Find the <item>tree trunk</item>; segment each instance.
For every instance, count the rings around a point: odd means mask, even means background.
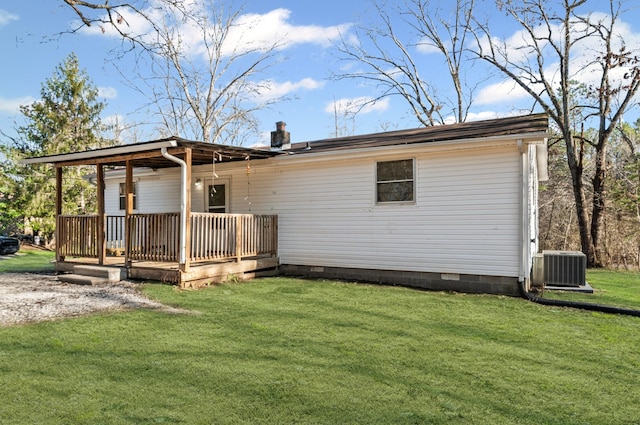
[[[575,202],[582,252],[587,256],[587,266],[594,266],[596,258],[590,231],[590,226],[584,185],[582,180],[583,176],[582,149],[578,154],[579,160],[576,156],[576,150],[572,133],[569,131],[563,135],[565,140],[567,157],[567,161],[570,171],[572,179],[572,184]]]
[[[602,144],[598,144],[596,152],[594,176],[592,182],[593,192],[592,218],[590,231],[594,257],[590,265],[594,267],[602,267],[604,264],[604,259],[601,240],[600,239],[602,226],[604,218],[605,206],[606,153],[606,145]]]

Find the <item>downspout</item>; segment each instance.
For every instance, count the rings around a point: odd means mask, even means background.
[[[517,139],[517,146],[521,157],[520,166],[520,186],[521,193],[519,199],[520,227],[521,228],[520,241],[520,256],[518,276],[518,282],[524,284],[529,275],[528,271],[529,255],[529,226],[528,197],[528,169],[527,148],[522,139]]]
[[[180,230],[180,255],[179,260],[180,264],[186,264],[186,237],[187,219],[188,211],[186,211],[187,201],[187,165],[185,161],[168,153],[166,147],[162,147],[161,152],[162,156],[167,159],[180,165],[181,167],[181,209]]]

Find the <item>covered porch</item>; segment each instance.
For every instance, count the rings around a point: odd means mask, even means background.
[[[157,280],[185,287],[195,287],[237,278],[242,279],[276,272],[279,264],[278,251],[278,219],[276,215],[209,213],[191,211],[191,173],[193,165],[265,158],[278,154],[271,151],[194,142],[173,138],[131,146],[121,146],[91,151],[28,159],[24,163],[53,163],[56,169],[56,270],[61,273],[71,272],[77,264],[119,267],[125,271],[128,278]],[[134,187],[133,170],[137,167],[153,168],[180,167],[180,211],[161,213],[134,213]],[[83,215],[64,215],[62,209],[62,186],[65,166],[94,165],[96,169],[97,210],[95,214]],[[105,215],[105,189],[104,174],[106,168],[125,168],[124,215]]]
[[[76,264],[100,265],[125,268],[129,278],[151,279],[179,285],[183,287],[195,287],[206,283],[223,281],[233,277],[245,278],[272,271],[278,267],[277,248],[277,215],[190,213],[190,243],[185,263],[180,262],[181,240],[180,213],[159,214],[133,214],[128,217],[90,215],[78,216],[58,215],[57,220],[56,269],[60,272],[71,272]]]

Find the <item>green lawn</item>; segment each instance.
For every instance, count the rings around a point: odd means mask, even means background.
[[[197,291],[182,291],[160,284],[145,285],[145,293],[166,303],[191,310],[194,314],[170,314],[146,310],[106,314],[0,329],[0,424],[143,424],[147,423],[226,424],[640,424],[640,322],[638,318],[542,306],[516,298],[417,291],[401,288],[283,278],[267,278],[244,283],[221,285]]]
[[[17,273],[28,272],[35,273],[52,272],[55,270],[54,263],[51,261],[55,260],[55,253],[51,251],[32,249],[26,249],[22,248],[19,252],[14,255],[6,256],[0,260],[0,273],[5,272],[12,272]]]
[[[593,294],[584,294],[561,291],[545,291],[543,295],[546,298],[585,302],[623,307],[635,309],[640,309],[640,273],[599,269],[589,269],[587,275],[587,281],[595,290]]]

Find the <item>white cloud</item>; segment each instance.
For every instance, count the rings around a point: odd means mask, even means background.
[[[572,36],[576,42],[571,46],[570,79],[586,85],[596,87],[601,84],[602,74],[602,64],[599,58],[605,49],[602,39],[597,36],[583,37],[586,29],[585,24],[577,23],[571,27]],[[520,29],[504,39],[494,38],[493,44],[500,47],[501,55],[511,63],[517,64],[520,69],[530,69],[534,73],[538,66],[534,61],[537,56],[537,50],[533,49],[530,35]],[[477,93],[475,101],[477,105],[484,105],[500,103],[513,103],[528,97],[527,92],[510,80],[506,80],[486,86]],[[640,43],[640,32],[635,32],[627,22],[618,20],[613,31],[612,45],[614,52],[626,46],[628,51],[633,51]],[[539,41],[539,49],[543,54],[543,60],[545,67],[542,72],[546,81],[550,83],[552,87],[557,87],[560,75],[560,65],[558,61],[558,54],[552,49],[548,42]],[[631,67],[619,67],[609,71],[609,80],[613,86],[623,84],[624,76]],[[589,15],[590,22],[600,22],[606,25],[610,24],[611,16],[604,13],[595,12]],[[560,46],[562,34],[560,26],[553,26],[551,30],[551,39]],[[548,27],[539,26],[535,32],[539,37],[548,36]],[[485,37],[481,42],[481,48],[488,53],[488,41]],[[536,92],[543,92],[543,86],[533,87]],[[526,77],[541,80],[539,75],[521,76]]]
[[[492,119],[496,118],[503,117],[510,114],[499,113],[495,111],[480,111],[482,112],[474,113],[469,113],[467,116],[467,121],[476,121]]]
[[[0,26],[8,25],[11,21],[15,21],[19,19],[19,16],[11,13],[3,9],[0,9]]]
[[[477,94],[475,100],[475,105],[486,105],[500,103],[505,103],[514,102],[528,97],[530,95],[512,80],[504,80],[500,82],[491,84],[482,88]]]
[[[596,37],[587,37],[575,45],[572,51],[571,71],[572,73],[571,78],[587,85],[599,85],[602,75],[602,63],[600,58],[605,50],[602,38]],[[637,46],[640,46],[640,31],[634,32],[631,26],[622,20],[618,20],[613,30],[613,34],[611,46],[614,53],[621,51],[624,47],[627,52],[637,52]],[[610,80],[615,84],[620,84],[623,80],[625,74],[630,71],[633,64],[627,66],[618,67],[609,71]],[[603,13],[595,13],[590,15],[591,21],[602,22],[609,26],[610,16]]]
[[[329,48],[331,43],[347,33],[353,24],[347,23],[326,27],[315,25],[294,25],[289,22],[291,11],[282,7],[263,14],[247,13],[238,16],[234,22],[228,29],[221,52],[225,56],[238,55],[251,51],[264,51],[271,48],[284,49],[301,44],[314,44]],[[139,36],[148,41],[152,41],[154,36],[150,22],[162,28],[164,22],[178,23],[175,33],[176,41],[179,34],[180,41],[191,54],[204,54],[206,49],[200,24],[195,24],[192,20],[184,19],[182,12],[168,6],[162,0],[155,0],[143,12],[150,19],[144,19],[140,15],[122,8],[122,22],[118,28],[129,35]],[[182,5],[184,10],[195,15],[203,15],[208,13],[210,22],[206,25],[210,33],[216,33],[216,24],[200,1],[192,1]],[[82,33],[115,37],[120,35],[111,25],[95,26],[82,28]]]
[[[16,98],[9,99],[0,97],[0,112],[7,113],[11,114],[19,112],[19,107],[22,105],[27,105],[32,103],[36,100],[28,95],[24,97]]]
[[[423,37],[417,44],[416,48],[418,52],[423,54],[440,53],[441,51],[438,47],[434,45],[432,41],[425,37]]]
[[[536,38],[536,42],[534,42],[529,32],[524,29],[521,29],[504,38],[497,37],[495,36],[491,38],[491,43],[495,48],[497,55],[507,60],[512,63],[523,63],[537,56],[537,51],[545,51],[549,43],[549,38],[557,44],[562,36],[562,27],[559,25],[552,25],[549,27],[540,25],[532,30]],[[489,42],[489,38],[485,35],[478,40],[481,50],[487,53],[492,50]],[[575,27],[571,28],[575,31]]]
[[[282,7],[263,14],[256,14],[250,13],[239,16],[225,41],[223,52],[228,55],[249,50],[266,50],[275,46],[280,50],[285,49],[301,44],[315,44],[324,47],[328,47],[343,34],[347,33],[352,24],[343,24],[325,27],[314,25],[293,25],[289,22],[291,11]]]
[[[296,82],[287,81],[280,83],[271,80],[267,80],[258,84],[261,88],[259,98],[264,101],[280,98],[301,90],[314,90],[323,87],[325,83],[324,82],[315,80],[311,78],[305,78]]]
[[[335,113],[339,115],[365,114],[373,112],[382,112],[388,110],[390,105],[390,99],[386,98],[376,101],[371,97],[363,96],[364,97],[348,98],[342,98],[328,103],[325,107],[325,112],[333,114]]]
[[[526,111],[515,109],[508,112],[500,112],[492,110],[487,110],[473,113],[471,112],[467,114],[466,122],[486,120],[508,117],[513,116],[518,116],[523,115],[529,113]],[[456,124],[456,117],[453,116],[445,117],[444,124]]]
[[[326,27],[314,25],[304,25],[298,26],[290,24],[288,21],[291,15],[291,10],[280,8],[262,15],[256,14],[247,14],[240,16],[237,22],[239,26],[238,31],[246,31],[246,29],[251,29],[248,33],[252,39],[247,41],[259,42],[263,40],[277,40],[285,48],[298,44],[308,43],[317,44],[323,47],[329,47],[332,41],[336,40],[350,28],[352,24],[344,24]]]
[[[102,87],[98,87],[98,95],[101,97],[108,99],[113,99],[117,98],[118,94],[117,89],[113,87],[106,87],[100,86]]]

